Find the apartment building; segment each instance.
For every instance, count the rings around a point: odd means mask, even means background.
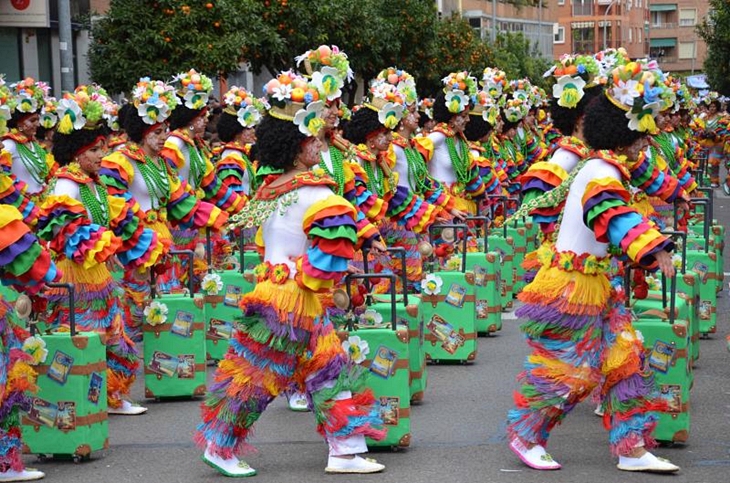
[[[709,13],[709,2],[705,0],[649,0],[650,53],[651,57],[657,59],[665,71],[694,73],[702,68],[707,49],[703,40],[696,32],[696,24]]]

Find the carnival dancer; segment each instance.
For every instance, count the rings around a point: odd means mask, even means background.
[[[49,192],[41,207],[41,216],[38,223],[38,235],[48,242],[64,274],[62,281],[75,284],[77,291],[75,310],[77,325],[81,330],[100,332],[107,336],[107,394],[110,414],[134,415],[146,412],[145,408],[133,404],[127,399],[139,365],[138,354],[135,346],[124,331],[124,320],[128,315],[121,298],[123,292],[111,276],[108,267],[118,264],[129,270],[148,267],[155,264],[163,254],[164,247],[153,231],[144,229],[140,223],[134,206],[121,198],[109,196],[107,188],[97,177],[104,150],[104,137],[102,129],[103,99],[96,96],[95,101],[83,87],[74,94],[67,93],[60,102],[58,109],[60,120],[54,140],[54,156],[63,166],[57,173]],[[64,293],[55,289],[49,292],[49,309],[53,325],[67,327],[69,315]]]
[[[455,201],[455,207],[459,210],[473,215],[477,213],[477,201],[484,195],[485,186],[480,176],[476,160],[472,157],[463,134],[464,129],[469,120],[469,109],[477,90],[477,80],[466,72],[453,72],[443,79],[444,88],[438,94],[434,102],[434,120],[438,123],[428,135],[434,146],[432,157],[427,160],[431,176],[446,186]]]
[[[41,109],[39,116],[39,125],[35,136],[38,142],[46,152],[52,152],[52,140],[58,120],[56,112],[58,102],[56,98],[51,96],[45,98],[44,106]]]
[[[470,119],[464,130],[464,135],[469,144],[469,148],[478,165],[480,175],[485,186],[485,195],[502,195],[502,188],[498,172],[492,164],[492,160],[489,156],[489,150],[483,146],[489,142],[493,128],[499,115],[498,101],[491,97],[487,89],[478,91],[475,103],[469,111]],[[481,208],[478,212],[485,212]]]
[[[26,468],[21,458],[22,448],[20,421],[21,413],[30,409],[33,398],[31,394],[37,390],[35,383],[37,375],[32,366],[45,362],[48,352],[41,337],[30,337],[26,330],[12,322],[10,315],[15,309],[0,298],[0,482],[8,482],[38,480],[44,477],[44,473],[32,468]],[[46,249],[42,247],[23,220],[21,213],[12,206],[1,204],[0,209],[0,235],[3,251],[7,256],[3,257],[0,271],[5,284],[10,284],[19,292],[34,295],[47,283],[58,281],[61,276]],[[13,182],[3,180],[7,176],[0,173],[0,182],[5,185]]]
[[[717,92],[711,90],[702,100],[707,110],[699,116],[696,120],[700,128],[698,134],[700,142],[707,151],[707,161],[711,187],[715,188],[719,187],[720,166],[723,156],[723,140],[721,134],[722,129],[720,113],[722,106]]]
[[[133,110],[125,119],[125,130],[128,140],[124,147],[105,157],[102,161],[100,173],[111,194],[130,199],[139,205],[144,226],[156,232],[160,240],[169,247],[173,244],[171,227],[178,226],[184,229],[194,229],[209,228],[213,231],[219,231],[228,218],[227,214],[211,204],[197,199],[187,187],[187,183],[180,180],[159,155],[167,137],[167,118],[179,106],[173,87],[163,82],[142,78],[132,90]],[[129,302],[132,306],[132,325],[136,332],[143,321],[143,311],[148,303],[150,294],[148,272],[126,270],[122,283]],[[161,264],[157,278],[158,292],[170,292],[182,288],[181,281]]]
[[[371,392],[359,392],[365,373],[348,359],[332,325],[324,315],[316,292],[328,289],[346,271],[356,243],[355,210],[349,202],[332,193],[333,181],[309,169],[320,162],[321,141],[316,136],[324,124],[321,117],[323,101],[303,102],[293,101],[290,96],[272,99],[272,108],[256,130],[261,165],[283,170],[282,175],[269,177],[252,201],[234,221],[243,227],[260,226],[258,241],[265,248],[264,262],[256,270],[258,281],[253,292],[244,296],[241,305],[243,313],[225,359],[220,362],[206,401],[202,405],[202,420],[194,439],[206,449],[202,460],[228,477],[252,476],[257,472],[236,456],[249,447],[247,441],[254,423],[272,400],[294,383],[305,392],[316,417],[318,431],[329,442],[330,454],[325,471],[329,473],[368,473],[381,471],[385,466],[355,455],[366,451],[365,436],[380,438],[385,433],[375,427],[382,423],[373,405],[374,399]],[[301,78],[292,73],[286,73],[298,85]]]
[[[4,133],[1,137],[4,148],[10,155],[11,163],[8,169],[20,191],[34,203],[38,203],[41,199],[47,184],[57,168],[54,157],[42,147],[35,138],[39,123],[39,114],[45,105],[45,100],[48,94],[49,88],[45,82],[36,82],[31,78],[27,78],[9,86],[9,91],[0,101],[5,108],[0,110],[9,111],[11,116],[7,123],[9,131]],[[35,221],[26,218],[26,222],[31,224]]]
[[[618,469],[630,471],[677,472],[679,467],[645,450],[654,443],[650,435],[655,423],[653,411],[664,409],[650,375],[642,371],[643,347],[631,324],[631,315],[624,306],[622,289],[612,271],[617,265],[611,258],[613,253],[623,253],[636,263],[650,269],[660,268],[668,277],[674,274],[671,253],[674,245],[628,205],[630,196],[625,185],[630,179],[625,160],[635,158],[646,145],[645,135],[653,129],[656,101],[645,92],[660,79],[638,62],[614,68],[604,95],[596,97],[585,112],[583,132],[588,143],[594,150],[573,171],[563,184],[519,209],[517,216],[539,205],[565,198],[565,207],[554,248],[540,252],[542,267],[533,282],[518,296],[525,303],[516,314],[529,320],[521,327],[534,352],[526,359],[525,370],[517,377],[523,386],[515,396],[516,408],[508,414],[509,447],[527,466],[542,470],[554,470],[562,467],[544,450],[551,430],[600,383],[611,452],[619,458]]]

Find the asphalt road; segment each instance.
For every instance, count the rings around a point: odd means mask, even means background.
[[[386,472],[377,475],[333,476],[325,474],[327,447],[314,430],[315,423],[311,413],[296,413],[289,411],[283,399],[275,401],[258,423],[253,442],[260,451],[246,460],[260,472],[254,481],[284,483],[303,483],[327,481],[398,483],[421,482],[482,483],[561,483],[626,482],[718,483],[730,481],[730,356],[726,348],[725,337],[730,332],[728,284],[718,299],[718,333],[711,338],[703,340],[691,398],[692,423],[690,439],[687,445],[658,448],[656,452],[681,466],[681,472],[674,477],[620,472],[608,451],[607,435],[589,403],[581,405],[552,434],[549,451],[564,468],[555,472],[537,472],[526,467],[506,448],[504,432],[505,414],[512,404],[511,393],[516,388],[515,379],[527,351],[518,330],[519,320],[505,318],[503,330],[495,337],[480,339],[477,361],[472,366],[449,365],[430,366],[429,386],[422,404],[412,408],[412,446],[401,452],[377,452],[373,456],[386,465]],[[156,483],[191,482],[221,482],[225,479],[200,461],[200,454],[190,439],[199,418],[198,399],[159,403],[148,401],[149,413],[138,417],[112,416],[110,422],[110,449],[95,453],[90,461],[78,464],[62,461],[37,462],[33,456],[26,457],[26,463],[47,472],[47,481],[59,482],[122,483],[148,481]],[[726,226],[730,225],[730,200],[717,190],[714,216]],[[142,381],[137,381],[133,396],[143,400]],[[725,271],[730,273],[730,261],[726,249]]]

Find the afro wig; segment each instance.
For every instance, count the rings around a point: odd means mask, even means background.
[[[585,113],[586,107],[593,98],[601,94],[604,89],[600,86],[595,86],[584,90],[584,95],[575,108],[567,108],[557,105],[557,99],[551,99],[550,110],[551,115],[555,127],[565,136],[571,136],[574,132],[579,119]]]
[[[70,134],[62,134],[57,131],[54,133],[52,153],[58,163],[62,166],[69,164],[81,150],[91,144],[100,137],[104,137],[104,131],[100,128],[95,129],[81,129],[72,131]]]
[[[349,141],[355,144],[364,144],[370,135],[386,128],[380,123],[377,112],[367,107],[363,107],[353,114],[349,122],[346,124],[343,135]]]
[[[122,129],[126,129],[126,119],[131,115],[136,116],[136,110],[133,104],[129,103],[125,103],[127,104],[122,105],[119,110],[117,116],[119,125]]]
[[[628,121],[625,111],[613,105],[605,95],[595,96],[586,108],[583,123],[583,134],[589,146],[593,149],[599,150],[603,149],[614,150],[618,148],[629,146],[642,137],[643,133],[632,130],[628,127]]]
[[[292,122],[278,119],[267,115],[262,120],[256,128],[256,132],[258,153],[258,157],[261,166],[267,166],[276,169],[288,170],[293,167],[295,160],[301,149],[302,142],[308,138],[300,132],[298,127]]]
[[[467,140],[475,142],[480,140],[491,132],[493,126],[483,119],[481,115],[469,115],[469,122],[465,125],[464,134]]]
[[[217,133],[220,140],[226,143],[233,141],[236,136],[244,130],[244,128],[238,121],[237,116],[226,112],[222,112],[219,117],[217,123]]]
[[[170,116],[169,121],[170,129],[175,130],[190,125],[195,118],[200,115],[205,115],[206,111],[205,109],[201,110],[191,109],[182,104],[175,107]]]

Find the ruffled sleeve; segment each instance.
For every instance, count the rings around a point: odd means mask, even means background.
[[[10,205],[16,208],[22,214],[24,223],[34,227],[39,214],[39,208],[19,190],[18,186],[14,181],[12,176],[7,174],[4,171],[0,173],[0,204]],[[4,156],[9,153],[3,152],[0,156]]]
[[[394,192],[386,180],[387,187],[392,194],[388,202],[386,215],[390,220],[407,229],[416,233],[421,233],[425,231],[436,221],[437,207],[429,203],[407,187],[396,184]],[[395,155],[392,143],[385,158],[390,165],[392,170],[395,165]],[[394,176],[399,173],[393,173]]]
[[[352,205],[340,196],[332,195],[313,204],[305,213],[303,221],[303,230],[311,240],[311,244],[302,258],[298,262],[298,275],[301,274],[300,283],[309,289],[315,291],[325,290],[331,288],[336,280],[340,279],[347,270],[349,260],[353,259],[357,238],[357,229],[355,221],[356,212]]]
[[[86,209],[82,203],[66,195],[50,195],[43,202],[37,228],[38,237],[50,242],[49,246],[52,251],[78,264],[82,264],[85,269],[107,261],[120,248],[122,240],[110,230],[93,223],[88,218]]]
[[[224,184],[218,176],[216,169],[210,161],[206,160],[206,168],[205,173],[200,183],[199,188],[203,190],[204,196],[204,200],[214,204],[222,210],[232,214],[240,211],[245,205],[247,201],[247,197],[244,193],[235,191],[234,189]]]
[[[550,162],[541,161],[532,165],[520,178],[523,195],[523,204],[527,203],[553,189],[560,185],[568,177],[568,173],[559,164]],[[531,214],[536,222],[543,224],[551,224],[557,222],[564,205],[564,202],[557,206],[539,208],[532,211]]]
[[[110,225],[113,231],[121,240],[121,246],[117,252],[117,256],[121,264],[130,269],[147,268],[156,264],[167,251],[167,247],[158,237],[158,233],[143,226],[140,207],[129,194],[125,197],[113,196],[108,197],[110,212]]]
[[[662,235],[650,225],[649,221],[629,206],[630,200],[630,195],[619,180],[611,177],[605,177],[592,180],[588,184],[582,198],[583,208],[583,218],[586,225],[594,231],[597,241],[619,247],[628,257],[646,268],[652,269],[656,267],[656,262],[654,254],[661,250],[671,251],[674,247],[673,242]]]
[[[185,164],[185,159],[181,150],[176,141],[176,137],[171,135],[167,138],[161,151],[160,152],[160,157],[164,159],[175,172],[179,171]]]
[[[484,156],[482,149],[472,149],[472,154],[474,155],[480,176],[485,187],[485,194],[490,195],[496,195],[501,194],[501,187],[499,178],[489,159]]]
[[[117,151],[103,158],[101,164],[99,177],[106,185],[110,194],[117,195],[123,195],[129,191],[129,188],[134,177],[134,169],[127,156]]]
[[[486,185],[481,176],[477,158],[468,149],[468,154],[470,158],[469,167],[469,177],[466,183],[465,192],[468,198],[474,200],[484,195],[486,191]],[[461,142],[465,142],[462,138]]]
[[[174,176],[170,176],[171,194],[171,198],[167,205],[168,217],[174,225],[178,226],[184,229],[195,229],[208,227],[215,231],[219,231],[228,219],[228,213],[222,211],[213,204],[199,200],[186,188],[187,183]]]
[[[59,281],[61,274],[54,264],[48,251],[39,244],[38,240],[27,225],[23,223],[23,215],[15,208],[8,205],[0,205],[0,266],[3,272],[2,284],[12,286],[18,291],[32,294],[38,292],[44,284]]]
[[[433,141],[430,137],[424,136],[418,136],[412,139],[412,144],[414,148],[418,151],[426,162],[430,161],[432,159],[435,148]]]
[[[244,184],[246,174],[250,168],[250,162],[242,152],[235,150],[231,150],[227,155],[219,160],[216,164],[216,168],[218,177],[225,186],[240,194],[245,194],[246,190]],[[249,184],[255,180],[249,179]]]
[[[367,186],[367,176],[360,166],[356,163],[345,161],[343,165],[344,182],[343,197],[356,209],[356,222],[359,245],[368,247],[372,241],[380,239],[380,234],[375,224],[384,218],[387,208],[387,203],[371,192]]]
[[[653,159],[645,155],[645,152],[641,152],[637,160],[629,165],[629,170],[631,174],[631,184],[643,190],[647,195],[658,197],[667,202],[671,203],[684,193],[679,181],[672,175],[666,166],[666,162],[653,150],[652,151],[658,159]],[[665,170],[660,169],[658,163],[663,163]]]

